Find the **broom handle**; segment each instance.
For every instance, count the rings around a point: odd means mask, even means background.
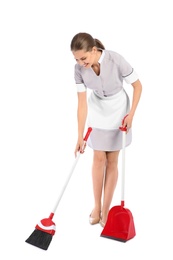
[[[125,153],[126,139],[126,135],[127,127],[125,126],[126,127],[121,126],[121,127],[118,128],[122,131],[122,175],[121,190],[121,206],[124,207],[125,199],[124,201],[125,197]],[[123,120],[122,123],[123,126],[124,122],[124,121],[127,116],[128,115],[126,115]]]
[[[78,153],[73,164],[68,176],[68,177],[63,187],[58,199],[56,204],[51,214],[54,214],[58,206],[63,195],[68,184],[74,170],[80,157],[81,153],[79,151]],[[84,138],[84,143],[83,147],[84,147],[90,134],[92,130],[92,129],[93,128],[89,127],[87,132]]]
[[[125,195],[125,151],[126,137],[126,133],[127,132],[123,131],[122,136],[122,177],[121,192],[121,201],[123,207],[124,205],[124,201],[125,197],[124,193]]]

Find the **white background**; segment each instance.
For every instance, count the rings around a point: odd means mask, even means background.
[[[0,5],[0,208],[0,236],[1,244],[0,259],[36,259],[40,260],[49,259],[115,259],[119,258],[123,260],[128,259],[138,260],[155,259],[173,259],[172,244],[173,225],[172,200],[173,195],[172,188],[172,70],[173,51],[172,28],[173,21],[171,0],[131,1],[91,1],[67,0],[61,1],[43,0],[17,1],[1,0]],[[123,243],[100,237],[102,229],[99,225],[89,226],[88,218],[93,206],[91,174],[92,151],[89,147],[80,158],[69,184],[54,217],[57,229],[49,248],[45,251],[25,243],[26,238],[32,233],[38,221],[49,216],[55,204],[74,161],[74,151],[77,135],[77,123],[76,114],[77,98],[73,75],[75,62],[70,50],[70,41],[77,32],[88,32],[103,42],[106,48],[119,52],[131,63],[137,72],[143,85],[143,93],[133,122],[133,142],[126,152],[126,180],[125,199],[126,207],[131,210],[134,217],[136,236],[131,240]],[[113,198],[112,206],[120,204],[120,180]],[[132,91],[130,85],[124,86],[131,97]]]

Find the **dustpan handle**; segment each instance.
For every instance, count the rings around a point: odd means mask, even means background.
[[[73,164],[68,176],[68,177],[63,187],[58,199],[54,208],[51,214],[50,215],[51,219],[52,218],[58,206],[63,195],[66,188],[71,177],[77,163],[81,154],[79,151],[78,153]],[[84,144],[83,147],[85,147],[85,145],[92,130],[92,129],[93,128],[89,127],[87,132],[83,140],[84,140]]]
[[[124,128],[123,124],[124,126],[124,122],[125,118],[129,115],[127,115],[123,118],[122,122],[122,126],[118,128],[122,131],[122,175],[121,190],[121,206],[124,207],[125,201],[125,155],[126,139],[126,133],[127,129],[126,125]]]

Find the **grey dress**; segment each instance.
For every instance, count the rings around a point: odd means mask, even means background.
[[[116,151],[122,149],[122,134],[119,128],[121,126],[123,118],[128,114],[130,107],[130,101],[128,96],[126,92],[123,87],[123,80],[125,80],[127,84],[131,84],[137,80],[138,76],[131,65],[119,54],[113,51],[106,50],[102,50],[102,54],[99,60],[100,66],[100,74],[96,75],[92,68],[85,68],[76,63],[75,68],[75,82],[77,87],[77,91],[80,92],[87,91],[87,88],[92,90],[90,95],[88,99],[88,114],[87,123],[89,127],[92,127],[92,131],[90,135],[87,143],[92,149],[102,151]],[[127,134],[126,141],[126,146],[130,144],[132,140],[132,133],[131,129]]]

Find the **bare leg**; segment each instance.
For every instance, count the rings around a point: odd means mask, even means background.
[[[93,159],[92,174],[93,185],[94,201],[95,204],[91,215],[92,215],[93,218],[98,218],[100,217],[101,207],[102,206],[101,204],[103,185],[104,177],[106,158],[106,152],[102,151],[94,151]]]
[[[102,216],[102,222],[105,223],[106,223],[107,218],[110,207],[114,192],[117,183],[118,175],[118,169],[117,164],[118,166],[118,161],[119,151],[114,151],[116,152],[107,152],[106,155],[107,160],[106,165],[105,177],[104,186],[104,195],[103,199]]]

